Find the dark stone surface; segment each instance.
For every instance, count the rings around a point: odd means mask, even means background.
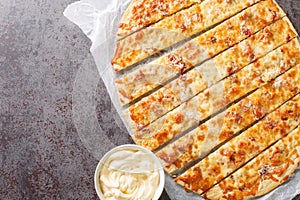
[[[93,176],[97,161],[86,148],[79,137],[72,118],[72,109],[73,103],[72,99],[73,85],[77,72],[81,67],[84,59],[95,71],[96,67],[89,52],[91,43],[78,28],[61,15],[66,6],[74,1],[68,0],[0,0],[0,7],[0,153],[0,199],[97,199],[93,184]],[[132,142],[129,136],[119,138],[119,135],[126,135],[125,129],[119,127],[114,120],[115,110],[111,106],[109,97],[101,80],[99,80],[96,102],[99,123],[105,124],[104,131],[109,132],[110,140],[117,145]],[[300,31],[300,1],[296,0],[278,1],[288,13],[298,31]],[[165,193],[161,199],[168,199]]]
[[[62,14],[67,5],[75,1],[69,0],[28,0],[24,1],[18,0],[0,0],[0,7],[0,149],[0,199],[97,199],[93,183],[94,170],[98,162],[86,149],[79,138],[72,119],[72,90],[77,71],[81,66],[83,60],[88,60],[92,67],[96,69],[93,59],[89,52],[91,43],[84,35],[81,30],[66,19]],[[106,104],[111,105],[103,84],[99,79],[98,93]],[[107,109],[106,105],[99,103],[99,107],[102,111]],[[121,132],[119,127],[113,130],[107,130],[113,133]],[[127,141],[121,141],[129,143],[129,136]]]

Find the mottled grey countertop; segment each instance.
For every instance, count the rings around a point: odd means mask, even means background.
[[[72,94],[77,73],[84,65],[96,73],[94,78],[98,80],[95,99],[93,99],[98,120],[102,128],[108,135],[111,142],[117,145],[132,142],[122,126],[116,124],[114,118],[116,114],[103,83],[99,78],[93,59],[89,51],[91,43],[84,35],[81,30],[62,16],[63,9],[75,0],[0,0],[0,7],[0,153],[0,164],[1,168],[0,175],[0,199],[97,199],[93,184],[94,171],[98,161],[90,152],[82,142],[75,125],[72,113],[73,103]],[[299,33],[300,29],[300,0],[295,0],[278,1],[287,12]],[[169,199],[164,193],[161,199]]]

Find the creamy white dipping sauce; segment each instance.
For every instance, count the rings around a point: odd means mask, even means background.
[[[125,149],[118,151],[109,156],[102,168],[100,175],[100,187],[106,199],[107,200],[151,200],[155,194],[159,186],[160,180],[160,174],[157,165],[154,160],[151,156],[144,152],[139,150]]]

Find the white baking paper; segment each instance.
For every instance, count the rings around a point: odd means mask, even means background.
[[[97,116],[95,116],[95,103],[92,98],[99,79],[100,77],[105,84],[108,92],[115,107],[120,116],[122,112],[122,108],[118,100],[114,83],[116,76],[111,65],[111,60],[114,52],[115,44],[115,39],[118,23],[122,14],[129,4],[130,0],[82,0],[71,4],[65,9],[64,14],[67,18],[78,26],[92,42],[91,51],[97,67],[98,71],[94,71],[91,67],[92,63],[83,63],[83,68],[79,70],[74,85],[73,100],[74,104],[73,113],[74,122],[80,137],[83,143],[92,154],[99,160],[108,150],[115,146],[109,140],[97,122]],[[299,168],[287,182],[272,192],[258,199],[263,200],[275,200],[292,199],[295,195],[300,193],[300,170]],[[172,200],[184,200],[182,199],[196,200],[203,199],[198,195],[185,192],[183,188],[179,186],[167,175],[165,188],[167,192]],[[115,116],[117,123],[122,123],[122,118]],[[124,122],[129,134],[130,130]],[[97,145],[102,143],[107,145],[105,146]]]

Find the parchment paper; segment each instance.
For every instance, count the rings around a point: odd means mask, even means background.
[[[119,102],[114,83],[116,76],[110,63],[114,52],[115,44],[115,37],[119,20],[120,20],[122,14],[129,4],[130,0],[82,0],[69,5],[65,10],[64,14],[68,19],[80,27],[87,37],[93,42],[90,50],[94,58],[99,74],[103,81],[111,98],[112,102],[120,116],[122,115],[122,108]],[[89,114],[94,107],[89,104],[91,100],[88,96],[92,94],[85,91],[86,98],[77,94],[73,95],[75,102],[79,102],[76,108],[80,107],[85,109],[75,109],[74,113],[75,123],[84,124],[84,126],[77,126],[77,129],[82,133],[80,136],[82,140],[89,149],[101,157],[101,156],[114,145],[106,141],[107,146],[98,147],[96,146],[91,147],[91,144],[95,144],[98,142],[92,142],[100,139],[101,135],[98,138],[96,134],[88,134],[88,132],[103,134],[105,132],[99,131],[101,128],[97,124],[95,116],[90,116]],[[296,195],[300,193],[300,167],[287,182],[272,192],[258,199],[263,200],[276,200],[291,199]],[[179,186],[166,174],[166,183],[165,188],[167,192],[172,200],[180,200],[185,199],[196,200],[203,199],[198,195],[185,192],[183,188]],[[96,76],[88,69],[83,69],[77,79],[77,83],[75,83],[78,93],[83,93],[84,89],[93,87],[92,82],[95,82],[98,76]],[[87,119],[83,119],[80,115],[82,115],[84,111]],[[129,133],[131,132],[127,125],[123,121]],[[87,120],[84,122],[78,123],[81,120]],[[118,117],[115,118],[122,119]],[[118,123],[123,123],[119,121]]]

